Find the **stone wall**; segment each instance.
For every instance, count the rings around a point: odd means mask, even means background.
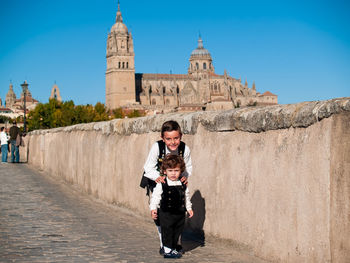
[[[350,97],[328,101],[236,109],[223,112],[200,112],[184,114],[172,114],[78,125],[62,128],[31,132],[27,138],[28,164],[79,186],[85,191],[104,201],[125,206],[139,213],[149,216],[147,201],[144,191],[139,185],[143,165],[152,143],[160,137],[160,126],[166,120],[173,119],[179,121],[184,133],[183,140],[190,146],[194,170],[189,182],[195,215],[188,225],[195,229],[202,229],[205,233],[228,239],[248,247],[258,256],[276,262],[350,262]]]

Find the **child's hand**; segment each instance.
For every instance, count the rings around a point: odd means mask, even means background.
[[[192,209],[187,211],[188,215],[189,218],[193,217],[194,213]]]
[[[151,210],[151,215],[152,219],[156,220],[157,218],[157,210]]]
[[[165,178],[167,177],[163,176],[159,176],[155,181],[157,183],[165,183]]]
[[[186,176],[182,176],[180,179],[181,182],[186,185],[188,184],[188,181]]]

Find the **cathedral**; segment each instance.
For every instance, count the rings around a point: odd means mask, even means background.
[[[17,99],[16,95],[13,89],[13,85],[14,84],[10,83],[8,92],[6,96],[5,103],[5,107],[12,110],[14,112],[23,112],[24,94],[25,93],[21,92],[21,96]],[[27,110],[30,110],[35,108],[35,107],[39,102],[39,101],[33,98],[31,93],[27,87],[26,92],[26,106]]]
[[[247,82],[243,85],[240,79],[233,78],[227,74],[226,69],[223,75],[216,74],[210,52],[204,48],[203,41],[199,36],[197,47],[192,52],[189,59],[187,74],[161,74],[135,73],[134,53],[133,38],[127,27],[123,22],[119,1],[116,17],[116,22],[112,27],[107,39],[107,48],[106,57],[107,61],[106,78],[106,108],[113,109],[120,107],[130,109],[140,109],[150,113],[180,111],[217,110],[225,110],[243,106],[268,105],[272,105],[277,104],[277,96],[268,91],[262,94],[256,91],[255,82],[250,89]]]

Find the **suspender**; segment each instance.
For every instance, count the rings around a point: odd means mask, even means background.
[[[157,168],[159,171],[163,160],[165,157],[166,149],[165,142],[162,140],[158,140],[160,141],[157,141],[159,149],[159,152],[157,164]],[[178,155],[182,157],[184,157],[185,147],[185,143],[181,141],[180,140],[180,144],[178,148]]]

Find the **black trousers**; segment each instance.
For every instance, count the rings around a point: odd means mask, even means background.
[[[175,249],[178,242],[179,237],[182,233],[184,228],[185,220],[185,212],[184,212],[180,214],[174,214],[169,212],[165,212],[160,209],[159,212],[159,217],[161,229],[163,246],[165,246],[172,249]]]

